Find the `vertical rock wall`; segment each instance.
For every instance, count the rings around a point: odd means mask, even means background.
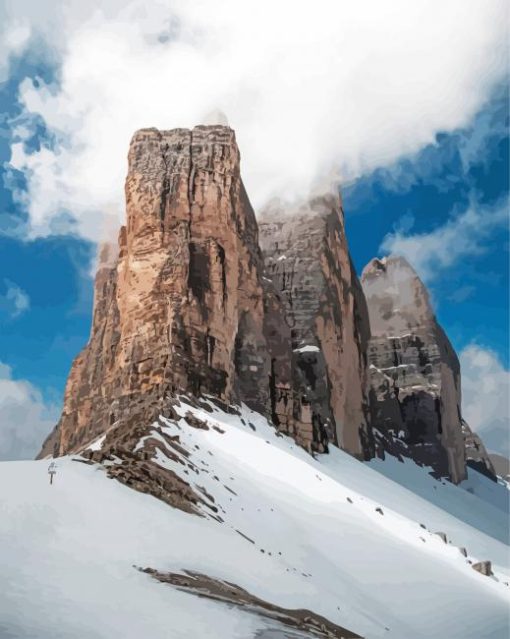
[[[391,452],[410,456],[420,463],[431,466],[439,476],[449,476],[455,484],[464,479],[466,462],[461,417],[460,368],[458,359],[447,337],[435,318],[426,289],[405,259],[396,257],[372,260],[363,272],[362,283],[368,306],[372,336],[369,348],[370,378],[371,382],[370,401],[373,425],[380,432],[382,446]]]
[[[74,452],[110,428],[150,423],[164,409],[172,395],[185,392],[195,396],[210,394],[228,403],[242,401],[270,417],[277,428],[291,435],[308,450],[325,451],[331,442],[362,458],[370,455],[366,399],[366,348],[369,330],[364,298],[350,261],[339,198],[330,196],[315,199],[298,212],[295,219],[261,225],[267,268],[264,272],[258,226],[240,177],[240,158],[233,131],[225,126],[200,126],[190,130],[139,130],[131,140],[126,185],[126,226],[120,229],[118,247],[105,247],[101,252],[95,286],[94,313],[90,341],[74,362],[67,383],[63,412],[59,423],[44,445],[40,455]]]
[[[264,255],[267,276],[272,280],[282,299],[285,321],[289,327],[292,345],[292,394],[295,437],[304,447],[321,451],[326,450],[329,441],[361,458],[370,456],[369,428],[367,423],[366,372],[366,348],[369,335],[368,318],[363,295],[349,256],[339,196],[328,195],[313,200],[292,210],[274,203],[269,211],[262,213],[259,223],[261,247]]]
[[[96,280],[93,324],[89,343],[73,363],[66,390],[62,417],[54,433],[47,440],[40,455],[69,452],[83,445],[112,425],[137,419],[148,422],[157,414],[170,394],[185,391],[197,395],[209,393],[225,401],[244,401],[255,409],[265,412],[275,391],[270,388],[271,368],[262,275],[263,269],[256,221],[240,177],[240,158],[233,130],[223,126],[200,126],[190,130],[159,131],[151,128],[136,132],[130,144],[126,194],[127,224],[120,230],[118,260],[102,258]],[[285,352],[285,337],[279,351]]]

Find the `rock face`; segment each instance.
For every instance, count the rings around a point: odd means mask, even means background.
[[[269,416],[277,427],[309,450],[325,451],[330,441],[361,457],[369,454],[365,385],[365,349],[368,337],[368,320],[360,286],[350,263],[339,200],[325,198],[311,203],[294,225],[262,226],[268,267],[265,275],[257,223],[240,176],[240,156],[232,129],[216,125],[168,131],[145,129],[134,134],[129,150],[126,194],[127,222],[120,230],[118,247],[106,246],[101,251],[96,279],[93,320],[89,343],[74,361],[68,380],[61,419],[43,446],[40,456],[64,454],[81,450],[100,435],[109,431],[109,448],[126,448],[125,438],[170,409],[172,398],[183,392],[196,398],[208,394],[228,405],[240,401]],[[284,268],[279,256],[284,247],[289,266]],[[277,234],[279,245],[273,243],[267,232]]]
[[[127,225],[120,230],[118,257],[106,250],[102,254],[96,279],[93,323],[89,343],[74,362],[67,384],[63,414],[55,431],[45,444],[41,454],[72,452],[117,422],[150,421],[161,409],[170,394],[187,391],[195,395],[210,393],[226,402],[243,401],[256,410],[265,411],[276,392],[270,385],[271,367],[268,339],[275,340],[276,359],[285,359],[285,334],[276,339],[271,330],[271,315],[278,312],[278,298],[269,291],[264,297],[263,270],[256,220],[240,177],[240,158],[233,130],[223,126],[200,126],[190,130],[159,131],[155,129],[138,130],[131,141],[126,189]],[[273,384],[280,371],[272,371]]]
[[[472,565],[472,568],[478,572],[485,576],[492,576],[493,574],[492,569],[492,565],[490,561],[481,561]]]
[[[366,390],[366,351],[369,335],[368,316],[363,294],[349,256],[339,195],[327,195],[290,210],[277,203],[261,214],[259,222],[260,240],[266,266],[266,274],[273,282],[282,299],[286,324],[291,328],[293,411],[298,441],[319,451],[325,450],[329,441],[361,458],[370,458],[371,449]]]
[[[461,415],[460,368],[457,357],[447,337],[435,318],[426,289],[410,265],[403,258],[392,257],[379,260],[374,258],[363,271],[362,283],[368,306],[372,336],[369,348],[371,410],[373,422],[381,436],[380,445],[390,452],[410,456],[420,463],[431,466],[438,476],[448,476],[455,484],[465,478],[466,457]]]
[[[318,197],[292,208],[274,202],[257,223],[240,176],[240,156],[233,131],[226,125],[213,125],[167,131],[146,128],[135,133],[130,146],[125,190],[127,219],[119,234],[118,245],[101,248],[96,279],[93,319],[89,342],[73,363],[67,384],[61,419],[44,444],[40,457],[81,451],[105,432],[108,460],[124,459],[125,464],[114,472],[132,485],[162,487],[159,468],[150,463],[150,446],[132,451],[143,432],[158,416],[168,414],[180,393],[195,401],[206,394],[228,406],[244,401],[249,407],[268,416],[279,430],[288,434],[309,451],[325,452],[332,443],[363,460],[383,451],[409,456],[457,482],[465,477],[466,461],[489,476],[495,471],[481,442],[460,417],[460,366],[449,341],[435,319],[426,290],[410,266],[403,259],[373,260],[363,272],[363,291],[350,261],[341,202],[337,194]],[[164,498],[192,509],[199,497],[168,476]]]

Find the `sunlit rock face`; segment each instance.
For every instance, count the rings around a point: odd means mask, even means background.
[[[394,453],[410,456],[418,462],[432,467],[438,476],[448,476],[455,484],[465,478],[466,458],[461,416],[460,373],[459,361],[446,335],[436,320],[426,288],[406,260],[398,257],[372,260],[363,271],[362,284],[368,307],[371,331],[369,351],[370,383],[370,399],[372,422],[379,434],[379,447]]]
[[[367,311],[362,291],[350,259],[345,232],[342,207],[338,195],[327,194],[294,207],[275,202],[259,217],[260,240],[266,266],[266,272],[282,298],[286,323],[290,328],[292,347],[293,410],[298,440],[316,450],[325,450],[330,441],[362,459],[371,456],[371,450],[366,391],[366,351],[369,334]]]
[[[290,345],[284,329],[275,334],[279,303],[268,282],[262,283],[263,268],[256,221],[240,177],[240,156],[233,131],[225,126],[197,126],[193,130],[179,129],[168,131],[149,129],[137,131],[131,140],[126,188],[127,226],[121,228],[117,256],[111,249],[102,253],[96,279],[93,323],[89,343],[75,360],[67,384],[63,413],[56,430],[45,444],[42,454],[74,451],[117,422],[149,421],[159,413],[170,395],[186,391],[196,396],[208,393],[226,402],[243,401],[256,410],[279,412],[284,423],[291,408],[278,400],[276,386],[288,387],[290,370],[280,362],[290,359]],[[272,359],[267,341],[274,345],[275,353]]]
[[[106,431],[129,432],[165,413],[179,392],[196,398],[208,394],[227,404],[243,402],[270,418],[277,429],[292,436],[307,450],[325,452],[331,442],[360,457],[370,457],[366,388],[366,349],[368,337],[368,318],[363,296],[349,257],[339,197],[318,197],[297,212],[294,222],[267,221],[261,226],[266,264],[259,243],[259,229],[240,176],[240,156],[233,131],[227,125],[214,125],[167,131],[146,129],[135,132],[129,150],[126,184],[126,225],[120,229],[118,246],[103,246],[99,258],[90,341],[74,361],[67,383],[63,413],[57,426],[45,443],[40,455],[73,453]]]

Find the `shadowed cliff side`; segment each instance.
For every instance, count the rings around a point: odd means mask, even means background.
[[[368,406],[366,392],[366,352],[369,336],[368,315],[362,290],[350,259],[345,232],[342,207],[338,195],[328,194],[311,200],[294,208],[275,202],[260,216],[259,223],[261,247],[264,255],[267,276],[271,278],[283,301],[286,322],[290,328],[293,354],[294,415],[302,438],[311,437],[314,446],[318,451],[326,450],[329,441],[361,458],[369,458],[371,454],[371,438],[368,420]]]
[[[461,417],[460,365],[457,356],[445,333],[435,318],[426,288],[406,260],[398,256],[372,260],[363,271],[362,283],[368,306],[372,336],[369,349],[370,379],[370,404],[373,424],[379,435],[379,454],[386,450],[394,454],[412,457],[415,461],[432,467],[438,476],[449,477],[455,484],[466,478],[466,445],[471,456],[479,455],[471,441],[469,429]],[[492,474],[492,467],[487,457],[487,471]]]

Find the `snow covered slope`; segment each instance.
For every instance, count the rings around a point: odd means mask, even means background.
[[[377,463],[363,464],[338,450],[314,460],[290,439],[278,436],[262,417],[244,408],[240,415],[227,414],[214,407],[212,414],[181,403],[176,409],[182,417],[189,412],[209,425],[209,429],[189,427],[183,420],[162,420],[165,435],[178,436],[189,457],[166,454],[167,441],[159,435],[158,462],[205,491],[218,509],[219,522],[204,511],[204,517],[189,515],[107,477],[103,466],[83,464],[72,458],[60,458],[55,483],[49,486],[46,462],[5,462],[0,464],[0,637],[25,639],[166,638],[264,638],[303,637],[240,609],[178,591],[134,569],[134,565],[175,572],[191,570],[234,583],[269,602],[287,608],[307,608],[369,639],[481,639],[503,639],[508,636],[509,574],[508,546],[501,541],[503,524],[495,514],[495,533],[480,524],[488,512],[480,498],[460,488],[433,481],[424,470],[401,464],[399,482],[379,473]],[[472,569],[470,562],[492,560],[495,577],[486,577]],[[410,484],[421,471],[421,497],[404,486],[407,472]],[[454,501],[457,518],[443,509]],[[435,532],[445,532],[450,543],[445,543]],[[467,558],[457,546],[466,546]]]

